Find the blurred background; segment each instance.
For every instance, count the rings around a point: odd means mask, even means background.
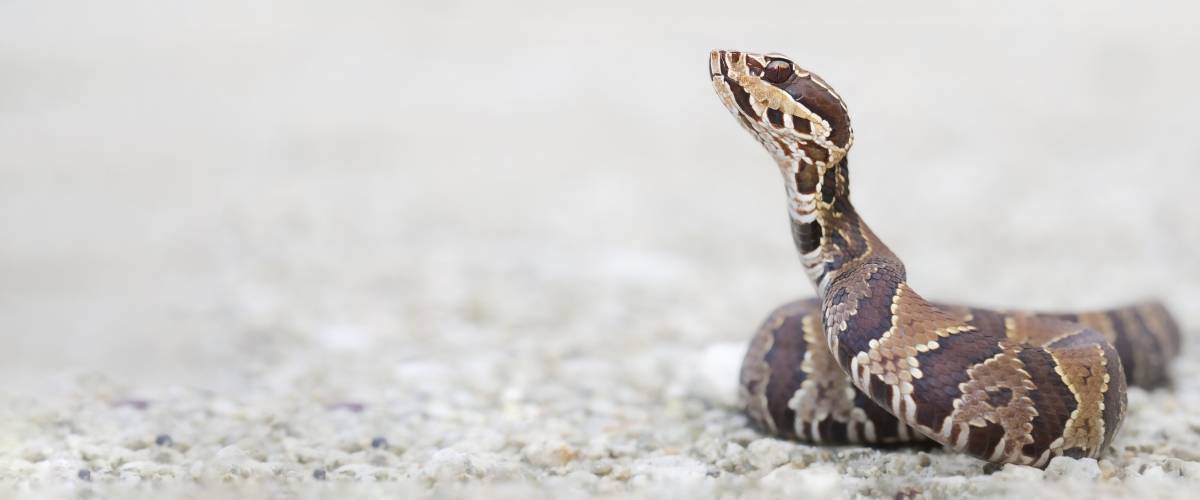
[[[353,2],[59,2],[8,0],[0,3],[0,366],[5,393],[35,395],[81,373],[113,379],[144,393],[175,384],[235,392],[293,358],[336,374],[348,363],[371,362],[399,372],[418,365],[414,384],[468,359],[499,356],[500,366],[584,356],[616,362],[630,353],[741,344],[773,305],[812,293],[791,247],[782,191],[772,162],[721,107],[705,75],[707,52],[713,48],[782,52],[825,77],[848,100],[858,138],[851,156],[854,199],[866,219],[907,263],[913,286],[930,298],[996,306],[1067,309],[1102,307],[1151,296],[1165,299],[1190,330],[1200,324],[1200,213],[1195,205],[1200,162],[1196,8],[1169,2],[1007,2],[986,6],[939,2],[607,2],[596,6],[557,2],[375,1]],[[521,387],[520,374],[500,379]]]

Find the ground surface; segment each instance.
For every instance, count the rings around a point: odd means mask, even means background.
[[[315,496],[399,494],[570,498],[603,494],[647,497],[864,496],[1185,496],[1200,485],[1200,345],[1200,220],[1195,203],[1200,168],[1197,87],[1195,12],[1088,1],[1086,10],[1030,4],[977,12],[941,5],[899,7],[665,2],[579,10],[550,3],[520,7],[449,2],[255,7],[217,2],[179,12],[157,2],[89,4],[61,11],[44,2],[16,1],[0,9],[0,336],[0,496]],[[1046,472],[1022,467],[995,468],[941,451],[817,448],[766,439],[747,428],[732,402],[737,364],[748,335],[773,305],[811,293],[789,243],[781,188],[768,158],[720,107],[701,71],[711,47],[779,50],[821,73],[849,100],[858,134],[852,160],[855,200],[866,219],[908,264],[913,286],[930,298],[996,306],[1099,307],[1150,296],[1166,298],[1190,336],[1173,391],[1132,391],[1125,428],[1101,461],[1056,460]]]

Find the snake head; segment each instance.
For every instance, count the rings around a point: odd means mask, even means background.
[[[841,97],[820,77],[798,66],[784,56],[776,54],[758,54],[733,51],[715,50],[710,53],[710,74],[714,88],[723,103],[745,128],[755,136],[780,164],[797,172],[805,170],[821,172],[841,161],[854,141],[848,111]]]

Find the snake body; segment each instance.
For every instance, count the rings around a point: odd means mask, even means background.
[[[799,441],[827,444],[894,444],[928,440],[921,433],[903,424],[855,387],[840,368],[823,340],[820,304],[815,298],[786,303],[773,311],[755,334],[742,365],[740,384],[741,400],[749,417],[756,426],[770,434]],[[1158,303],[1149,302],[1111,310],[1069,314],[1036,314],[1052,319],[1080,323],[1101,332],[1116,349],[1125,370],[1127,384],[1150,388],[1168,383],[1166,361],[1178,354],[1179,332],[1169,313]],[[995,312],[938,304],[939,308],[954,312],[969,323],[1004,321]]]
[[[821,78],[780,55],[713,50],[708,61],[713,87],[728,110],[771,154],[785,183],[792,237],[818,299],[788,303],[775,311],[754,338],[742,368],[742,394],[750,419],[769,432],[806,441],[834,443],[932,441],[991,462],[1045,466],[1053,456],[1096,457],[1109,445],[1125,413],[1127,370],[1130,384],[1152,385],[1164,380],[1163,364],[1179,349],[1178,331],[1166,310],[1156,304],[1143,304],[1110,311],[1079,314],[1049,314],[998,311],[930,303],[909,286],[903,262],[868,228],[850,202],[847,154],[854,140],[845,101]]]

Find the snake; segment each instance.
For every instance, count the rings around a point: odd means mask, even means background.
[[[1106,310],[1070,313],[997,310],[927,301],[910,286],[903,261],[870,229],[851,203],[847,155],[855,139],[846,102],[824,79],[781,54],[715,50],[708,57],[712,86],[725,107],[774,159],[784,183],[792,239],[817,298],[790,302],[775,309],[754,335],[741,367],[739,397],[751,423],[769,434],[798,441],[825,444],[884,444],[929,442],[994,463],[1046,467],[1053,457],[1096,458],[1109,447],[1125,417],[1128,385],[1151,387],[1168,383],[1167,362],[1178,353],[1181,341],[1177,323],[1161,303],[1149,301]]]

